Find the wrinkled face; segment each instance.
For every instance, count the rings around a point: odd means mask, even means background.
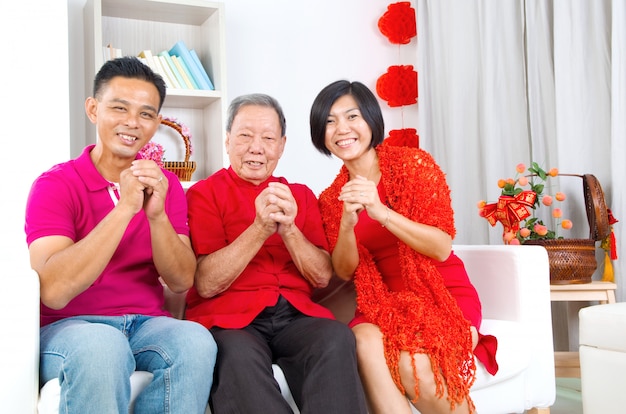
[[[278,115],[274,109],[269,107],[253,105],[247,105],[240,108],[233,121],[231,131],[227,133],[226,146],[232,168],[241,178],[257,185],[263,182],[272,175],[283,152],[287,137],[281,135],[281,128]]]
[[[96,126],[100,141],[107,153],[120,158],[134,158],[141,148],[152,138],[159,126],[161,117],[158,113],[159,95],[157,88],[151,83],[142,80],[119,77],[115,77],[109,81],[97,98],[89,97],[86,102],[86,111],[89,118]]]
[[[334,155],[344,161],[349,160],[356,159],[368,151],[372,138],[372,132],[362,115],[358,105],[352,95],[344,95],[336,100],[331,107],[326,126],[325,141],[326,148]]]

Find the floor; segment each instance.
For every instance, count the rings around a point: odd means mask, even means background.
[[[556,378],[556,402],[550,409],[550,414],[583,414],[581,398],[581,393],[580,378]]]

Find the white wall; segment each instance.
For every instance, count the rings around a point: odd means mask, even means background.
[[[377,26],[378,20],[393,1],[381,0],[323,0],[309,1],[277,0],[224,0],[226,18],[227,70],[227,93],[229,100],[241,94],[258,92],[267,93],[279,100],[286,114],[287,122],[287,146],[276,172],[291,181],[306,183],[317,194],[328,186],[337,173],[340,165],[339,161],[319,154],[310,142],[309,123],[309,111],[314,98],[323,87],[337,79],[359,80],[375,91],[376,80],[392,65],[412,64],[416,67],[416,38],[408,45],[393,45],[380,32]],[[387,129],[417,128],[417,104],[404,108],[390,108],[381,100]]]
[[[3,212],[0,216],[3,237],[0,238],[0,253],[3,257],[2,277],[8,276],[9,269],[17,270],[25,257],[24,208],[30,184],[42,169],[67,158],[69,151],[67,32],[67,8],[64,3],[41,0],[32,0],[28,2],[3,2],[0,10],[0,38],[4,39],[5,45],[12,53],[6,53],[2,65],[2,110],[3,118],[2,149],[0,153],[0,166],[3,180],[2,197]]]

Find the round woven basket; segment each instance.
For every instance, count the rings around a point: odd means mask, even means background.
[[[540,245],[546,248],[548,254],[550,267],[550,284],[565,284],[588,283],[592,282],[592,276],[597,267],[597,263],[595,254],[596,248],[596,241],[589,239],[554,239],[550,240],[529,240],[524,243],[526,245]]]
[[[607,209],[602,189],[596,177],[590,174],[581,175],[567,174],[558,174],[562,176],[574,176],[582,178],[586,212],[590,230],[590,237],[586,239],[563,239],[541,240],[529,240],[523,243],[527,245],[540,245],[545,247],[548,253],[550,268],[550,284],[565,284],[588,283],[592,282],[592,276],[597,267],[596,252],[596,242],[605,238],[610,232]]]
[[[182,139],[185,146],[185,157],[184,161],[164,161],[164,167],[165,169],[172,172],[177,175],[180,181],[190,181],[193,173],[196,169],[196,161],[189,161],[191,153],[191,148],[189,138],[183,134],[182,127],[176,123],[173,122],[166,119],[162,119],[161,124],[176,130]]]

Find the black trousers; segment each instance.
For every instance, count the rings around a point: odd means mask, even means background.
[[[278,364],[283,371],[295,401],[302,414],[359,414],[367,412],[362,386],[358,375],[354,334],[344,323],[333,320],[309,317],[299,312],[281,296],[275,306],[268,307],[248,326],[242,329],[211,328],[211,332],[219,347],[211,398],[212,414],[270,414],[293,413],[291,409],[282,396],[278,384],[273,377],[272,363]]]

